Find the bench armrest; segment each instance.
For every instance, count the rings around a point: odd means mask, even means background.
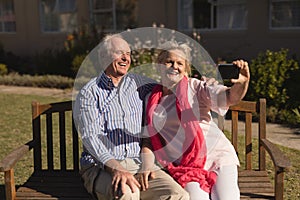
[[[277,171],[278,170],[284,171],[287,169],[291,166],[290,160],[284,154],[275,144],[271,142],[267,139],[261,139],[262,144],[263,146],[269,154],[270,155],[274,165]]]
[[[33,140],[31,141],[18,147],[11,152],[0,161],[0,172],[4,172],[5,186],[6,199],[9,200],[14,200],[16,196],[16,190],[14,178],[14,167],[17,162],[27,153],[32,149],[34,145],[34,141]]]
[[[273,162],[275,169],[275,178],[274,182],[275,186],[275,200],[283,200],[284,195],[284,172],[288,170],[288,169],[291,165],[290,161],[278,147],[267,139],[261,139],[261,143],[266,150],[269,154]]]
[[[28,152],[32,149],[34,145],[34,141],[33,140],[29,142],[23,145],[22,145],[15,149],[11,152],[5,157],[1,160],[0,165],[0,172],[4,172],[9,170],[13,168],[16,163]]]

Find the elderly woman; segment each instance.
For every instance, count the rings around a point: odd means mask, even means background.
[[[237,65],[240,69],[239,78],[230,80],[234,84],[230,87],[203,80],[188,77],[191,70],[190,63],[190,49],[187,45],[171,42],[163,48],[158,57],[158,67],[161,74],[161,84],[154,87],[148,99],[146,109],[146,120],[147,126],[145,133],[150,139],[145,141],[142,150],[144,160],[143,165],[143,173],[141,173],[142,185],[142,189],[146,190],[148,186],[148,179],[155,177],[155,170],[151,167],[154,160],[151,156],[154,153],[156,159],[169,173],[189,194],[191,200],[212,199],[227,199],[234,200],[240,199],[240,194],[237,182],[239,160],[232,145],[212,119],[210,112],[213,111],[223,115],[227,112],[229,106],[238,103],[244,96],[248,88],[250,77],[248,63],[242,60],[233,61],[233,64]]]

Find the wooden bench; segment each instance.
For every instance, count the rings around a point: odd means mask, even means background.
[[[241,195],[241,199],[270,199],[283,200],[284,186],[284,173],[291,165],[289,160],[277,146],[269,141],[266,137],[266,100],[260,98],[258,102],[242,101],[238,104],[230,107],[231,121],[231,140],[234,147],[235,148],[240,160],[244,160],[244,168],[241,167],[239,171],[239,184]],[[272,183],[267,172],[266,165],[266,153],[270,154],[274,167],[274,183]],[[238,130],[239,117],[243,118],[245,125],[245,132],[243,133],[244,139],[244,143],[240,140],[241,131]],[[252,130],[253,115],[258,119],[258,136],[254,138]],[[238,147],[242,142],[244,147]],[[258,143],[255,145],[255,140]]]
[[[32,114],[33,136],[32,140],[14,150],[0,162],[0,171],[4,172],[5,180],[6,200],[21,200],[30,199],[51,200],[56,199],[77,200],[93,199],[84,188],[79,175],[79,157],[81,150],[81,146],[80,141],[72,119],[72,101],[40,105],[36,102],[32,103]],[[266,101],[262,98],[258,103],[243,101],[237,105],[230,108],[232,112],[232,141],[236,149],[239,156],[245,156],[245,169],[240,169],[239,176],[239,184],[241,191],[241,198],[266,199],[274,199],[278,200],[283,199],[283,178],[284,172],[290,165],[289,161],[277,147],[266,139]],[[34,172],[24,184],[16,187],[14,181],[14,166],[29,150],[33,151]],[[244,151],[238,152],[238,120],[238,112],[245,112],[245,125],[246,127]],[[251,130],[252,118],[252,113],[257,113],[259,117],[259,143],[257,151],[253,149]],[[266,152],[269,153],[273,161],[275,169],[275,179],[274,184],[271,183],[266,170]],[[255,153],[258,152],[258,160],[252,160]],[[259,163],[257,168],[254,168],[254,163]]]
[[[40,105],[37,101],[32,103],[32,116],[33,138],[32,140],[14,150],[1,161],[0,166],[0,171],[4,172],[6,197],[7,200],[31,200],[35,199],[46,200],[62,199],[67,200],[81,200],[92,199],[85,189],[79,175],[79,158],[81,147],[77,132],[73,125],[72,114],[72,101]],[[33,173],[25,183],[21,186],[15,187],[14,178],[14,166],[29,150],[33,150],[33,159],[34,169]]]

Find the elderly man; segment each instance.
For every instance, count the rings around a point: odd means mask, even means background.
[[[131,51],[129,45],[119,34],[106,36],[103,41],[103,47],[99,51],[101,59],[108,61],[108,66],[99,66],[106,69],[97,77],[88,82],[80,91],[75,102],[74,117],[82,137],[84,151],[81,158],[81,173],[86,189],[98,199],[154,199],[189,199],[188,193],[166,173],[158,167],[154,176],[149,177],[149,186],[145,189],[141,190],[140,182],[136,178],[141,166],[141,136],[143,109],[143,102],[145,97],[152,89],[154,82],[144,77],[134,74],[127,73],[131,63]]]

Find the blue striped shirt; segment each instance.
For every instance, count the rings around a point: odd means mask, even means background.
[[[81,166],[92,163],[105,164],[109,159],[123,160],[126,158],[139,158],[140,150],[143,107],[143,101],[145,97],[152,89],[154,81],[145,77],[133,74],[129,74],[125,75],[117,87],[114,86],[111,79],[103,73],[90,81],[80,90],[75,103],[75,109],[74,118],[82,138],[84,149],[81,160]]]

